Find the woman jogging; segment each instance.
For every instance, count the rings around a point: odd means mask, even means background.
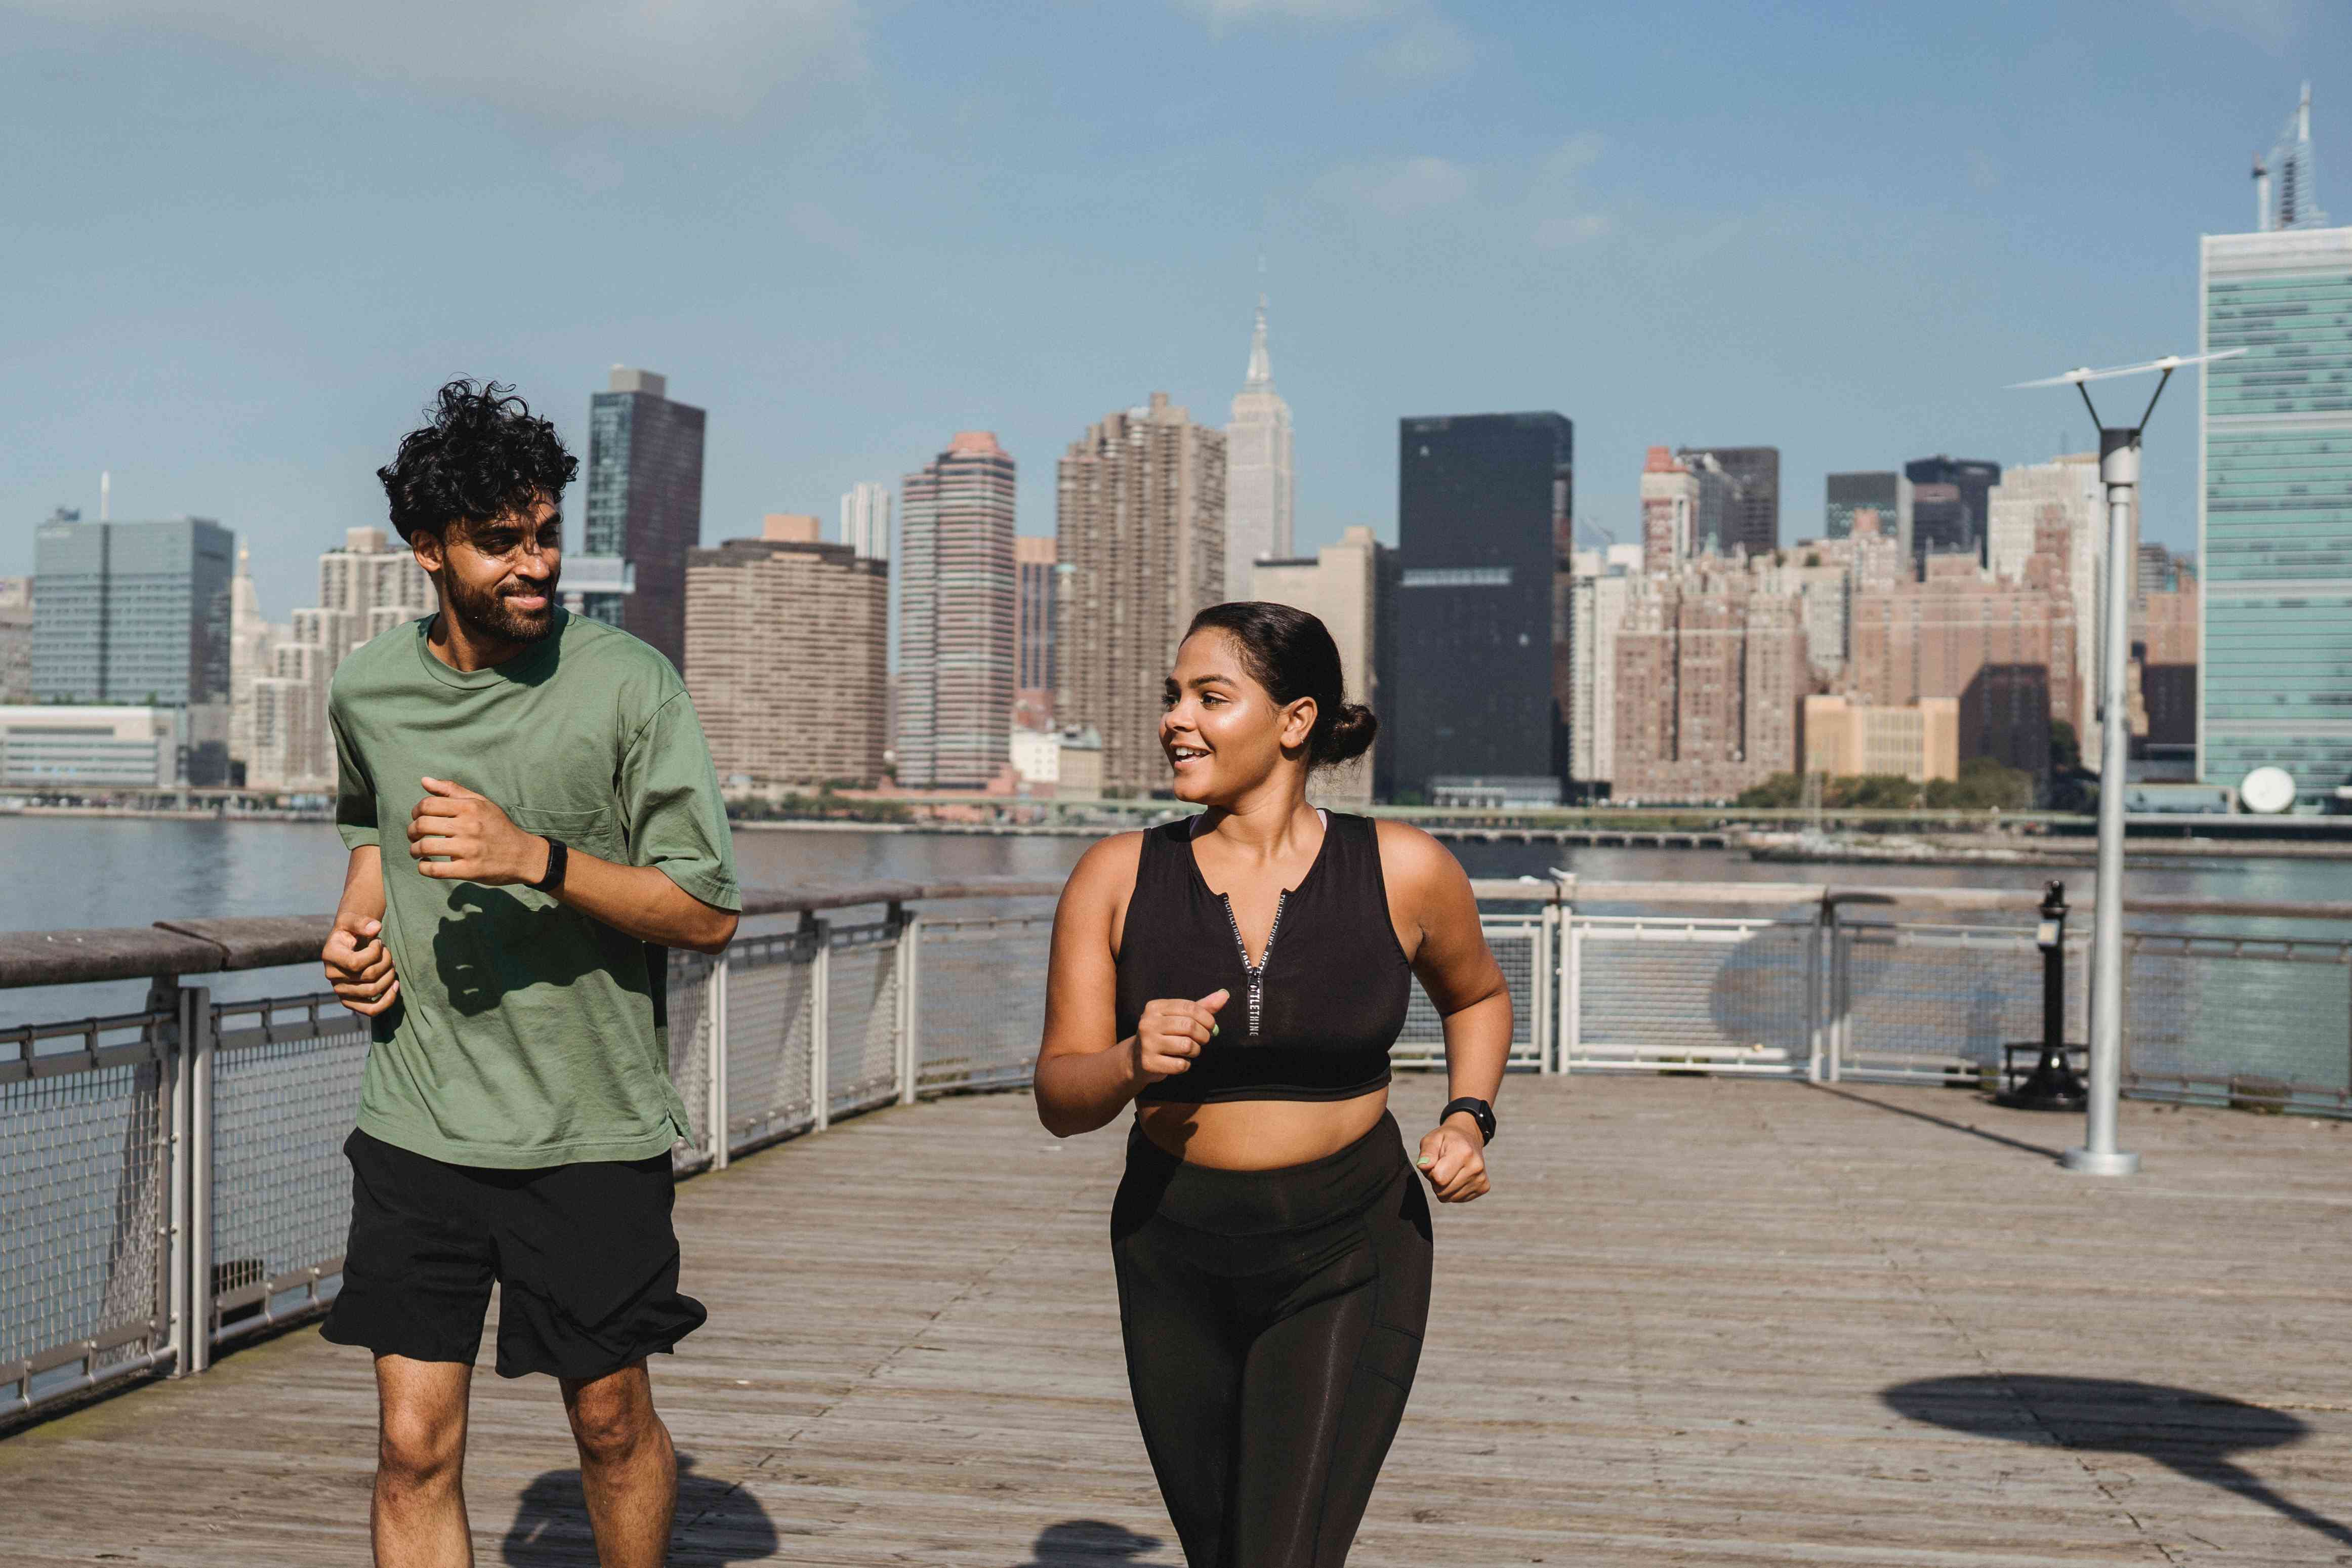
[[[1443,1202],[1468,1202],[1489,1191],[1484,1154],[1511,1035],[1511,1005],[1465,874],[1446,849],[1414,827],[1313,809],[1306,800],[1310,770],[1360,756],[1377,730],[1369,710],[1345,702],[1338,649],[1319,619],[1279,604],[1234,602],[1197,615],[1168,679],[1160,734],[1178,798],[1207,807],[1199,816],[1098,842],[1073,871],[1056,913],[1045,1033],[1034,1082],[1041,1120],[1058,1137],[1095,1130],[1138,1108],[1111,1226],[1124,1342],[1139,1426],[1171,1518],[1192,1568],[1336,1568],[1344,1562],[1405,1405],[1419,1355],[1432,1279],[1431,1219],[1414,1167]],[[1417,974],[1444,1018],[1453,1100],[1409,1163],[1387,1101],[1389,1058]]]

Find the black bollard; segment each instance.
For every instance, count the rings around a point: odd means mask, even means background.
[[[2063,881],[2047,881],[2036,938],[2043,958],[2043,1011],[2042,1036],[2037,1066],[2022,1083],[1996,1096],[2000,1104],[2019,1109],[2078,1112],[2086,1109],[2087,1094],[2084,1083],[2071,1067],[2064,1039],[2064,925],[2067,910]]]

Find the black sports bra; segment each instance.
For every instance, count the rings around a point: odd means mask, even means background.
[[[1332,813],[1317,858],[1297,886],[1281,895],[1260,968],[1252,973],[1229,901],[1208,888],[1192,856],[1191,819],[1168,823],[1146,832],[1117,958],[1117,1037],[1132,1037],[1149,1001],[1172,997],[1197,998],[1224,986],[1232,996],[1219,1016],[1220,1029],[1186,1072],[1152,1083],[1138,1096],[1139,1101],[1192,1103],[1251,1100],[1338,1100],[1380,1089],[1390,1080],[1389,1051],[1404,1023],[1413,977],[1391,924],[1374,823],[1370,818]]]

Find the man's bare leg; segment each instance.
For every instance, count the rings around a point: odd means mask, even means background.
[[[654,1409],[646,1364],[641,1360],[603,1377],[591,1380],[561,1379],[562,1394],[581,1458],[583,1491],[603,1568],[661,1568],[666,1560],[677,1493],[677,1467],[670,1434]]]
[[[474,1563],[462,1487],[472,1366],[468,1363],[422,1361],[387,1353],[375,1359],[380,1406],[379,1459],[370,1517],[377,1568],[471,1568]]]

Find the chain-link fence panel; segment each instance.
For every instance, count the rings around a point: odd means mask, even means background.
[[[812,930],[763,937],[740,938],[728,952],[725,1058],[730,1153],[744,1152],[814,1126],[816,1115],[813,1069],[815,932]]]
[[[1817,950],[1812,924],[1723,918],[1664,919],[1571,915],[1564,939],[1561,1039],[1568,1070],[1680,1070],[1776,1075],[1804,1074],[1810,1066],[1816,992],[1812,972]]]
[[[896,921],[835,927],[828,931],[827,1028],[829,1114],[838,1114],[890,1101],[898,1096],[898,944],[901,925]]]
[[[367,1021],[345,1010],[331,993],[213,1006],[209,1325],[215,1339],[233,1337],[321,1305],[338,1289],[349,1224],[352,1180],[341,1149],[355,1122],[371,1033]]]
[[[2295,1110],[2352,1115],[2352,945],[2339,941],[2307,942],[2127,933],[2125,958],[2126,1019],[2123,1084],[2126,1094],[2269,1110]]]
[[[921,943],[918,986],[918,1086],[927,1089],[1013,1087],[1029,1081],[1042,1034],[1052,916],[1039,913],[965,919],[923,920],[919,926]]]
[[[2003,1046],[2039,1043],[2043,1028],[2043,960],[2032,928],[1994,925],[1854,922],[1836,927],[1843,969],[1844,1026],[1835,1049],[1833,1069],[1839,1076],[1885,1081],[1991,1084],[2003,1061]],[[2087,1040],[2087,935],[2078,930],[2066,938],[2065,1017],[2069,1041]]]
[[[1555,928],[1539,916],[1489,916],[1482,921],[1483,931],[1506,981],[1513,1009],[1513,1033],[1509,1060],[1515,1067],[1540,1068],[1544,1065],[1552,956],[1547,950]],[[1391,1051],[1391,1063],[1398,1068],[1433,1068],[1444,1064],[1443,1019],[1417,980],[1411,985],[1406,1020]]]
[[[159,1011],[0,1032],[0,1412],[19,1411],[58,1394],[152,1363],[167,1352],[173,1096],[169,1068],[179,1015]]]
[[[713,1003],[715,957],[689,951],[670,950],[666,973],[665,1027],[669,1076],[688,1114],[688,1138],[672,1152],[673,1170],[680,1173],[707,1167],[715,1157],[716,1141],[710,1123],[712,1077],[719,1057],[719,1012]]]

